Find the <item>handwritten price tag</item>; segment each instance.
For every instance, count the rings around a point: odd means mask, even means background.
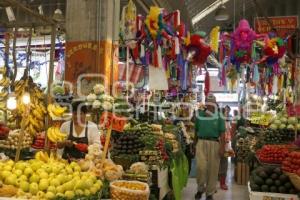
[[[113,130],[120,132],[124,132],[123,131],[125,124],[126,126],[127,120],[125,117],[117,116],[115,114],[108,112],[103,112],[100,118],[100,125],[108,129],[108,128],[112,127],[112,131]]]

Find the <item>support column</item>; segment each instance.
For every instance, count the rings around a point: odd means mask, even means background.
[[[81,83],[81,88],[77,88],[77,92],[85,94],[89,93],[93,85],[100,80],[103,83],[111,85],[116,76],[115,77],[118,62],[115,61],[113,50],[118,47],[118,43],[114,42],[118,37],[119,26],[120,0],[73,0],[71,1],[67,1],[66,24],[66,61],[65,80],[70,82],[78,87],[77,82],[79,77],[84,77]]]

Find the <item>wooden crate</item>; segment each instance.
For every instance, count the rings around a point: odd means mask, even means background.
[[[245,163],[238,162],[236,168],[236,180],[237,184],[242,185],[247,185],[247,184],[249,180],[249,176],[250,172],[249,165]]]

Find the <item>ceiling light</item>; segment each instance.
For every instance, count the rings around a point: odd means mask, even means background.
[[[39,7],[38,5],[39,14],[42,15],[44,14],[42,5],[40,5]]]
[[[228,2],[230,0],[216,0],[216,1],[200,12],[195,16],[192,19],[192,24],[194,25],[204,18],[212,12],[216,10],[219,6]]]
[[[215,16],[215,20],[220,21],[225,21],[229,19],[229,13],[228,15],[227,10],[224,4],[221,4],[216,11]]]
[[[53,19],[54,20],[58,22],[60,22],[64,21],[64,17],[61,9],[57,8],[54,12]]]
[[[16,17],[15,16],[12,8],[10,7],[6,7],[6,12],[8,19],[10,22],[15,21],[16,21]]]

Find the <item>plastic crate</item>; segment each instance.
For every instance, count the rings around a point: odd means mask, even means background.
[[[298,196],[296,195],[285,194],[277,193],[271,193],[259,192],[255,192],[251,191],[250,184],[250,182],[248,182],[248,186],[249,196],[250,200],[264,200],[268,199],[273,200],[299,200]]]

